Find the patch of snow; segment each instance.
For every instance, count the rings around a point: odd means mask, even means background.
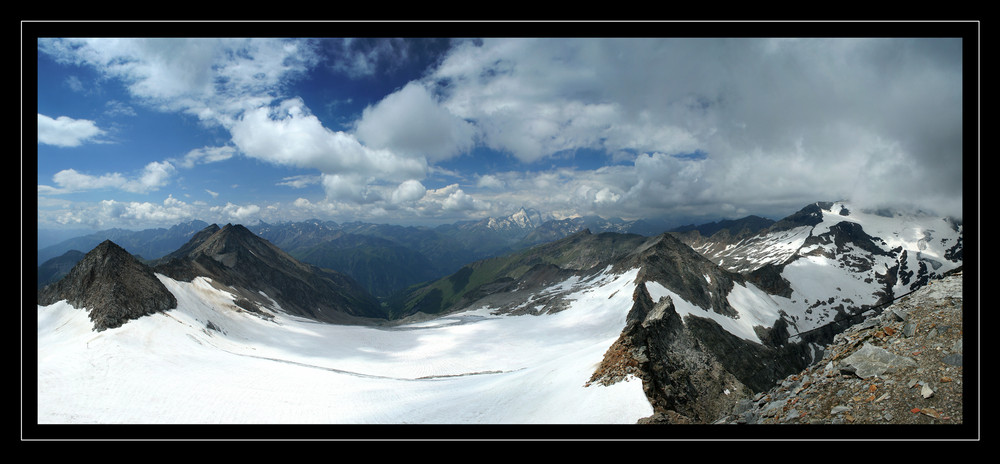
[[[400,424],[593,424],[633,423],[653,413],[638,379],[631,378],[610,386],[584,386],[609,346],[618,338],[630,306],[636,270],[619,275],[601,274],[569,296],[568,309],[539,316],[495,316],[485,307],[421,323],[394,327],[341,326],[314,322],[280,313],[269,321],[236,309],[232,295],[216,289],[204,278],[187,283],[157,276],[178,299],[177,309],[135,320],[117,328],[94,333],[85,311],[62,302],[38,308],[38,423],[133,424],[144,423],[183,424]]]
[[[762,343],[753,328],[757,325],[768,327],[772,325],[778,316],[776,308],[774,303],[768,303],[771,297],[751,285],[752,289],[737,284],[729,295],[730,303],[739,314],[738,318],[729,317],[700,307],[683,299],[677,294],[656,281],[647,281],[646,287],[653,301],[657,301],[664,296],[668,296],[672,299],[676,312],[683,318],[689,315],[713,320],[728,332],[743,339],[758,343]]]

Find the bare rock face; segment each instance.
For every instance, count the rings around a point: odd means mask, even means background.
[[[113,242],[107,239],[89,252],[60,280],[43,288],[38,295],[38,305],[48,305],[64,300],[74,307],[87,310],[96,331],[119,327],[130,320],[177,307],[177,300],[156,277],[151,269]]]
[[[349,317],[385,319],[385,314],[377,300],[347,275],[300,262],[274,245],[240,225],[227,224],[223,227],[212,225],[195,235],[189,243],[159,261],[155,267],[156,271],[176,280],[189,281],[197,276],[206,276],[239,296],[243,308],[254,312],[275,310],[277,305],[286,313],[324,322],[346,322]]]
[[[612,384],[629,375],[642,379],[644,391],[655,413],[639,422],[645,424],[685,424],[708,423],[733,408],[737,402],[749,398],[755,392],[772,385],[774,380],[802,368],[804,364],[804,344],[786,343],[787,336],[763,337],[765,344],[752,343],[733,336],[711,320],[689,316],[683,318],[678,314],[670,297],[653,302],[644,283],[639,283],[633,295],[633,306],[629,312],[622,335],[608,351],[589,383]]]

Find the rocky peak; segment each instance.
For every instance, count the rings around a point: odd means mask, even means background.
[[[207,277],[238,295],[246,310],[257,313],[279,306],[288,313],[326,322],[342,322],[344,315],[384,318],[384,314],[377,301],[354,280],[341,273],[300,262],[265,239],[258,236],[242,225],[227,224],[219,229],[207,228],[180,249],[186,251],[157,266],[157,271],[175,279],[188,281],[197,276]]]
[[[189,254],[220,230],[220,227],[216,224],[212,224],[197,232],[186,243],[176,250],[155,261],[154,265],[161,263],[165,263],[173,259],[181,258]]]
[[[726,299],[735,282],[743,284],[744,280],[739,274],[726,271],[691,248],[670,233],[666,233],[650,239],[640,247],[628,262],[628,267],[641,267],[637,280],[641,282],[654,281],[675,292],[685,300],[705,309],[729,316],[736,316],[735,311]]]
[[[176,299],[157,278],[151,269],[112,241],[105,240],[85,255],[64,278],[40,290],[37,304],[48,305],[64,300],[74,307],[87,310],[96,331],[119,327],[128,321],[142,316],[175,308],[177,304]]]
[[[807,206],[787,217],[775,223],[771,226],[771,231],[778,231],[792,229],[797,227],[806,226],[812,227],[823,221],[823,210],[828,210],[833,207],[833,202],[816,202]]]

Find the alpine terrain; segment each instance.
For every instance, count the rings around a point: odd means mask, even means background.
[[[581,424],[676,424],[737,422],[734,411],[762,404],[761,393],[826,359],[839,333],[945,275],[962,276],[962,224],[948,218],[894,211],[862,211],[845,202],[818,202],[778,222],[755,217],[648,235],[583,229],[527,248],[520,246],[532,231],[545,230],[528,210],[508,222],[469,223],[423,237],[428,250],[462,228],[491,228],[508,234],[508,253],[467,262],[442,278],[409,285],[381,301],[346,274],[300,261],[271,241],[241,225],[207,226],[170,254],[146,264],[106,242],[85,255],[64,278],[38,291],[38,423]],[[108,301],[128,309],[126,317],[106,317]],[[319,245],[302,240],[300,251]]]

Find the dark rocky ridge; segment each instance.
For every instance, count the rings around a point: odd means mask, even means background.
[[[523,299],[534,297],[543,309],[538,312],[558,311],[563,307],[558,294],[541,295],[547,286],[572,276],[586,278],[625,258],[647,239],[643,236],[632,234],[604,233],[592,234],[588,228],[564,238],[498,257],[472,262],[453,274],[424,286],[419,286],[400,293],[387,304],[401,318],[414,316],[418,313],[439,315],[463,309],[472,303],[496,306],[499,312],[506,313],[511,308],[518,307]],[[542,304],[543,300],[552,304]]]
[[[62,300],[77,308],[87,309],[96,331],[119,327],[129,321],[147,315],[168,310],[177,307],[176,299],[157,278],[150,267],[144,264],[110,240],[106,240],[86,254],[62,279],[41,289],[38,294],[38,305],[50,305]]]
[[[727,296],[732,289],[735,282],[744,283],[745,279],[739,274],[725,270],[703,256],[671,234],[667,233],[650,239],[640,246],[627,258],[616,263],[616,267],[620,269],[641,268],[636,282],[655,281],[676,292],[685,300],[702,308],[732,317],[737,314],[727,300]]]
[[[643,380],[643,389],[655,412],[640,423],[687,424],[708,423],[731,410],[737,403],[772,385],[775,380],[802,369],[809,360],[810,342],[788,343],[787,325],[780,318],[771,329],[758,328],[758,334],[764,343],[753,343],[731,334],[714,321],[689,315],[683,318],[677,313],[670,297],[664,297],[654,303],[646,288],[646,278],[654,278],[662,273],[641,271],[633,297],[633,306],[628,313],[622,334],[606,353],[604,359],[589,382],[611,384],[630,374]]]
[[[385,314],[377,301],[354,280],[341,273],[300,262],[277,247],[240,225],[227,224],[224,228],[213,225],[195,235],[191,241],[156,265],[155,270],[176,280],[189,281],[198,276],[207,277],[237,293],[244,308],[256,312],[269,308],[274,311],[277,305],[284,312],[324,322],[346,322],[351,317],[384,318]]]

